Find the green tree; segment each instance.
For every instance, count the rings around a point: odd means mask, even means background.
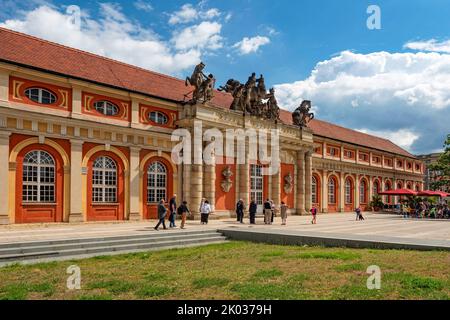
[[[433,171],[439,171],[440,173],[439,177],[435,182],[431,183],[431,188],[434,190],[439,189],[443,187],[450,188],[450,134],[448,134],[444,146],[445,150],[436,163],[432,165],[428,168]]]

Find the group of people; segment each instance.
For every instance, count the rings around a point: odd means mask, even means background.
[[[192,215],[188,207],[188,203],[184,200],[181,205],[177,207],[177,196],[175,193],[169,201],[167,209],[165,199],[161,199],[158,205],[158,222],[154,229],[158,231],[160,226],[162,225],[163,229],[167,229],[165,222],[168,217],[169,223],[169,228],[176,228],[176,218],[178,215],[181,219],[181,224],[180,228],[185,229],[186,220],[188,215]],[[201,224],[208,224],[209,216],[212,212],[211,206],[208,200],[202,198],[201,204],[199,209],[201,214]]]
[[[166,203],[165,199],[161,199],[158,205],[157,211],[158,217],[158,222],[154,229],[158,231],[160,226],[162,225],[163,229],[167,229],[165,222],[167,216],[170,223],[168,228],[176,228],[176,217],[178,214],[181,218],[181,229],[184,229],[186,221],[187,215],[190,215],[190,211],[187,205],[187,201],[183,201],[181,205],[177,207],[177,201],[176,203],[177,196],[175,193],[171,199],[170,198],[169,205],[169,209],[166,208]]]
[[[264,218],[264,222],[266,225],[270,225],[274,223],[274,218],[279,210],[282,221],[282,225],[286,225],[288,211],[288,207],[286,203],[282,201],[278,210],[275,205],[273,200],[267,199],[266,200],[263,205]],[[236,203],[236,212],[237,222],[244,223],[245,204],[242,198]],[[249,206],[249,214],[250,224],[256,224],[256,218],[258,207],[256,200],[252,199]]]
[[[413,217],[418,218],[448,219],[450,219],[450,211],[447,200],[440,200],[437,204],[433,204],[426,200],[416,202],[405,200],[398,204],[400,211],[401,215],[405,218]]]

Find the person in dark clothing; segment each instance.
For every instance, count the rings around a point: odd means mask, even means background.
[[[170,224],[169,228],[174,228],[177,226],[175,225],[176,215],[177,206],[176,199],[177,195],[175,193],[171,199],[170,198],[169,204],[169,208],[170,214],[169,218]]]
[[[252,198],[249,209],[250,220],[250,224],[256,224],[255,220],[257,211],[257,204],[255,200],[253,199]]]
[[[158,217],[159,221],[157,225],[156,225],[154,229],[158,231],[159,226],[162,224],[164,229],[166,230],[165,220],[167,212],[167,210],[165,206],[164,207],[165,201],[163,198],[159,203],[158,206]]]
[[[264,203],[264,220],[265,224],[271,224],[272,206],[272,205],[269,199],[267,199]]]
[[[237,202],[236,207],[237,221],[241,223],[243,223],[244,213],[244,203],[242,199],[241,199]]]
[[[187,214],[191,215],[190,214],[190,211],[188,207],[187,208],[187,203],[188,202],[184,201],[183,202],[178,209],[178,212],[181,217],[181,229],[185,229],[185,225]]]

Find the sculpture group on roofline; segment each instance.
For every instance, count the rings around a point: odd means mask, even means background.
[[[233,97],[233,101],[230,109],[236,111],[241,111],[246,114],[277,122],[280,120],[280,110],[275,95],[275,89],[272,88],[267,92],[263,75],[257,78],[256,73],[252,73],[245,85],[234,79],[229,79],[224,86],[220,86],[218,91],[230,93]],[[203,71],[206,65],[202,62],[195,67],[191,77],[186,77],[185,85],[194,87],[191,100],[188,103],[195,104],[199,102],[206,103],[212,100],[214,96],[215,77],[210,73],[207,77]],[[305,99],[292,115],[293,124],[302,127],[306,127],[309,121],[314,118],[314,114],[310,112],[311,106],[311,102]]]

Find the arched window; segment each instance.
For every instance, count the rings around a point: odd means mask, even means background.
[[[334,178],[330,178],[328,184],[328,200],[329,204],[336,204],[336,183]]]
[[[24,202],[47,203],[51,203],[55,202],[55,162],[52,156],[48,153],[44,151],[31,151],[25,155],[23,162],[23,176],[22,180],[23,184],[22,198]]]
[[[151,111],[149,115],[149,119],[153,122],[157,123],[158,124],[163,124],[163,125],[168,123],[168,118],[164,113],[156,111]]]
[[[345,202],[348,204],[352,203],[352,182],[350,178],[347,178],[345,182]]]
[[[411,184],[408,184],[407,187],[408,190],[412,190],[412,188]]]
[[[103,101],[98,101],[94,103],[94,107],[98,112],[108,116],[114,116],[118,114],[119,113],[119,109],[118,106],[109,101],[101,100]]]
[[[116,162],[112,159],[105,156],[101,156],[94,161],[93,166],[92,196],[92,201],[96,203],[117,203],[117,167]]]
[[[367,197],[366,193],[367,189],[367,184],[365,180],[362,180],[360,183],[360,203],[367,203]]]
[[[311,193],[312,199],[312,203],[318,203],[317,192],[317,181],[315,176],[312,177]]]
[[[147,175],[148,173],[147,180],[147,203],[158,203],[161,199],[166,199],[167,181],[167,171],[165,166],[160,162],[153,162],[148,168]]]
[[[44,104],[51,104],[55,103],[57,99],[55,94],[48,90],[47,89],[34,87],[35,88],[29,88],[25,90],[25,94],[27,98],[37,103]]]
[[[378,195],[380,189],[379,187],[379,183],[378,181],[374,181],[373,188],[373,195],[376,196]]]

